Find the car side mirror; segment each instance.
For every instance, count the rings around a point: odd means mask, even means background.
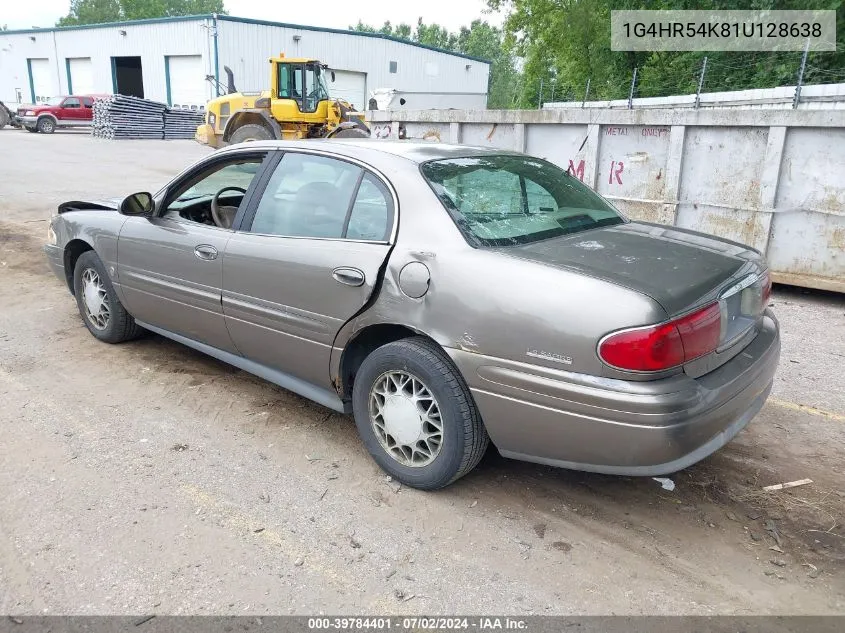
[[[335,71],[331,71],[331,81],[334,82],[336,81]]]
[[[147,216],[151,215],[154,209],[153,198],[151,194],[147,192],[139,192],[126,197],[121,202],[119,208],[120,213],[127,216]]]

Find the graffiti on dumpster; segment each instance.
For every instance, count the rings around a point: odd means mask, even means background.
[[[621,185],[622,181],[621,176],[624,170],[624,163],[621,161],[611,161],[610,167],[609,178],[609,184],[614,184],[614,177],[616,180],[617,184]]]
[[[623,184],[622,177],[624,170],[624,162],[612,160],[610,164],[608,184]],[[576,177],[583,182],[585,174],[585,160],[581,159],[577,164],[570,158],[568,166],[566,171],[571,175]]]
[[[573,175],[583,182],[584,181],[585,165],[585,160],[581,159],[576,167],[573,160],[569,159],[569,165],[566,171],[571,175]]]
[[[668,135],[670,132],[670,127],[644,127],[641,132],[642,137],[654,137],[661,138]]]
[[[372,132],[372,136],[378,139],[384,139],[389,138],[392,132],[392,127],[389,123],[385,125],[378,125],[374,126]]]
[[[670,127],[643,127],[640,132],[641,137],[652,137],[661,138],[668,135],[670,132]],[[607,126],[605,129],[605,135],[610,136],[628,136],[631,132],[631,128],[626,126]]]

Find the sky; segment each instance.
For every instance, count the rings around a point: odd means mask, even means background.
[[[395,24],[405,22],[414,26],[421,15],[425,23],[436,22],[453,31],[480,18],[501,27],[503,18],[500,14],[485,14],[486,4],[484,0],[425,0],[421,2],[386,2],[382,0],[321,0],[317,3],[305,2],[281,2],[277,0],[224,0],[228,13],[233,16],[334,28],[347,28],[361,20],[365,23],[381,26],[386,19]],[[0,24],[7,24],[10,29],[53,26],[58,18],[67,14],[71,0],[40,0],[31,3],[6,0],[0,12]]]

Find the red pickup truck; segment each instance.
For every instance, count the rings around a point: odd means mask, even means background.
[[[42,103],[36,105],[19,107],[17,112],[20,123],[30,132],[53,133],[57,128],[70,127],[83,127],[92,125],[94,99],[100,95],[74,95],[53,97]]]

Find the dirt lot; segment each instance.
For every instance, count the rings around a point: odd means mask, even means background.
[[[34,135],[8,129],[0,131],[0,491],[0,614],[268,613],[731,614],[830,614],[845,610],[845,297],[777,287],[773,303],[783,326],[783,359],[772,397],[752,425],[720,453],[675,476],[676,489],[669,493],[653,480],[597,476],[508,461],[491,451],[472,474],[444,491],[429,494],[399,487],[380,472],[357,440],[353,421],[155,335],[120,347],[100,344],[88,334],[65,287],[48,272],[41,250],[48,214],[61,200],[153,189],[208,150],[192,142],[102,141],[80,134]],[[815,483],[788,491],[763,494],[762,485],[810,477]]]

